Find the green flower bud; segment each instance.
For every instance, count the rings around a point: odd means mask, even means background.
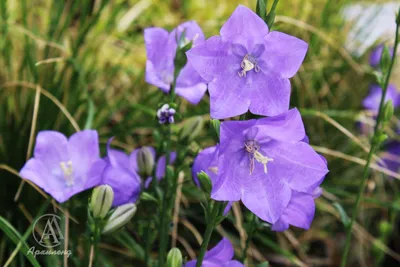
[[[169,252],[167,258],[167,267],[181,267],[182,265],[182,255],[179,249],[177,248],[172,248]]]
[[[106,234],[111,233],[119,229],[128,223],[134,215],[137,209],[135,204],[131,203],[127,204],[125,204],[118,207],[115,210],[107,221],[107,222],[102,232],[104,234]]]
[[[212,189],[212,184],[210,178],[206,173],[202,171],[202,172],[197,173],[197,174],[201,189],[207,194],[210,194]]]
[[[393,228],[391,224],[387,221],[381,221],[379,225],[379,229],[382,236],[386,236],[392,232]]]
[[[106,185],[102,185],[97,187],[93,189],[91,198],[90,203],[90,207],[92,214],[93,218],[98,219],[104,219],[111,207],[113,202],[114,197],[114,193],[112,188],[110,186]]]
[[[383,72],[386,72],[389,68],[391,60],[391,56],[390,53],[389,48],[385,45],[382,52],[380,63],[380,67]]]
[[[218,141],[220,138],[220,126],[221,122],[219,120],[215,119],[211,119],[211,125],[212,125],[216,135]]]
[[[139,171],[140,176],[146,178],[152,175],[153,170],[155,162],[154,161],[154,157],[151,151],[148,147],[141,147],[137,153],[137,163]]]
[[[186,121],[181,132],[181,135],[182,139],[186,139],[189,141],[193,140],[194,139],[200,134],[202,130],[204,125],[204,121],[202,117],[201,116],[197,116]]]
[[[383,120],[386,122],[390,121],[393,115],[394,111],[394,109],[393,104],[391,100],[389,100],[384,104],[383,111]]]

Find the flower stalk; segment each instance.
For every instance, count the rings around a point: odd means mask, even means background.
[[[206,229],[204,236],[203,242],[202,242],[198,258],[197,259],[196,267],[201,267],[203,262],[206,251],[213,231],[216,225],[216,224],[220,209],[220,204],[224,202],[213,202],[213,205],[210,213],[208,217]]]
[[[362,182],[359,190],[357,195],[356,202],[354,206],[352,215],[351,220],[347,228],[347,232],[345,246],[341,262],[341,267],[345,267],[347,262],[348,252],[349,252],[352,235],[352,229],[353,225],[358,213],[363,193],[365,190],[367,183],[370,167],[371,162],[376,149],[378,149],[382,139],[380,138],[383,134],[380,127],[383,120],[384,112],[384,106],[387,89],[389,85],[390,78],[395,61],[396,56],[392,56],[390,64],[387,70],[383,70],[384,79],[384,83],[382,85],[382,90],[383,90],[380,102],[379,109],[374,130],[374,134],[372,138],[371,146],[369,151],[366,164],[364,168]],[[398,13],[396,20],[396,29],[395,42],[394,46],[393,55],[396,55],[398,44],[399,31],[400,23],[400,13]]]

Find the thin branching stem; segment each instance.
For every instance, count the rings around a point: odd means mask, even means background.
[[[381,123],[383,116],[383,109],[385,101],[385,98],[390,79],[390,78],[395,61],[398,44],[399,26],[400,26],[398,22],[400,17],[398,13],[396,21],[396,31],[394,48],[393,52],[393,56],[391,59],[390,65],[387,73],[384,73],[385,77],[385,81],[382,90],[382,94],[380,102],[379,110],[376,122],[374,129],[374,134],[372,138],[371,146],[369,151],[366,164],[364,168],[362,181],[357,195],[356,202],[354,206],[352,215],[351,220],[347,228],[347,233],[344,252],[341,262],[341,267],[346,267],[347,259],[351,241],[352,233],[352,228],[357,216],[361,201],[362,195],[365,190],[369,174],[371,161],[373,157],[375,151],[379,145],[376,141],[380,129]]]

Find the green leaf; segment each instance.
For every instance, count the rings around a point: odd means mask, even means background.
[[[347,227],[349,225],[350,221],[350,219],[347,214],[344,210],[342,206],[338,202],[334,202],[332,205],[338,210],[341,220],[345,227]]]
[[[267,2],[266,0],[257,0],[256,11],[257,15],[259,16],[265,21],[267,16],[266,12]]]
[[[256,267],[268,267],[269,265],[269,263],[268,262],[264,262],[262,263],[257,265]]]
[[[215,119],[211,119],[211,121],[210,121],[215,133],[217,137],[218,142],[220,138],[220,126],[221,122],[219,120]]]
[[[95,113],[95,107],[93,102],[89,97],[88,102],[88,116],[85,125],[84,129],[91,129],[92,127],[93,122]]]
[[[40,265],[36,259],[35,259],[34,255],[30,253],[28,255],[29,247],[19,232],[6,220],[2,217],[0,215],[0,228],[6,235],[9,239],[17,245],[20,243],[22,244],[20,250],[27,258],[32,265],[34,266],[38,266],[40,267]]]

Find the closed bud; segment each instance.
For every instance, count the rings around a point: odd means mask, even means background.
[[[167,258],[167,267],[182,267],[182,255],[179,249],[177,248],[172,248],[169,252]]]
[[[393,105],[392,100],[388,100],[384,105],[383,110],[383,120],[386,122],[390,121],[392,117],[394,112],[394,108]]]
[[[379,229],[382,236],[386,236],[390,234],[392,232],[393,228],[391,224],[387,221],[381,221],[379,224]]]
[[[202,171],[202,172],[197,173],[197,174],[201,189],[207,194],[210,194],[212,189],[212,184],[210,178],[206,173]]]
[[[220,138],[220,126],[221,122],[219,120],[215,119],[211,119],[211,124],[217,137],[217,140],[221,139]]]
[[[202,117],[201,116],[197,116],[186,121],[183,127],[181,134],[182,139],[186,139],[189,141],[193,140],[194,139],[199,135],[202,130],[204,125],[204,121]]]
[[[104,234],[112,233],[113,232],[119,229],[128,223],[134,215],[137,209],[135,204],[131,203],[127,204],[125,204],[118,207],[115,210],[107,221],[107,222],[102,232]]]
[[[93,189],[90,203],[90,207],[92,214],[93,218],[98,219],[104,219],[107,214],[109,211],[112,205],[114,197],[114,193],[112,188],[110,186],[106,185],[102,185],[97,187]]]
[[[388,46],[384,45],[382,52],[380,63],[380,67],[383,72],[386,73],[386,72],[389,68],[391,60],[391,57],[390,52]]]
[[[137,153],[137,163],[139,171],[140,176],[144,178],[146,178],[152,175],[152,173],[154,166],[155,162],[154,161],[154,156],[150,148],[146,147],[141,147]]]

